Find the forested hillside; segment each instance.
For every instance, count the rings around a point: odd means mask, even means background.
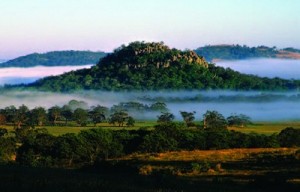
[[[170,89],[174,90],[179,89],[220,89],[243,90],[282,90],[295,89],[300,86],[300,81],[290,80],[262,78],[252,75],[245,75],[227,68],[227,69],[210,64],[202,57],[198,56],[194,51],[181,51],[176,49],[172,49],[162,43],[133,42],[126,46],[122,46],[110,54],[100,60],[98,64],[90,69],[85,69],[71,72],[55,77],[47,77],[27,86],[36,88],[40,90],[53,91],[71,91],[85,89],[112,90],[147,90]]]
[[[79,51],[53,51],[55,52],[50,52],[42,54],[36,53],[20,57],[17,58],[0,64],[0,68],[9,67],[23,67],[44,66],[73,66],[77,65],[96,64],[99,60],[99,59],[103,57],[107,54],[103,52],[80,51]]]
[[[278,49],[275,47],[260,46],[256,47],[252,47],[237,45],[210,45],[208,46],[200,47],[195,50],[196,53],[203,56],[207,61],[224,60],[238,60],[242,59],[261,58],[281,58],[296,59],[300,59],[300,50],[292,48]]]

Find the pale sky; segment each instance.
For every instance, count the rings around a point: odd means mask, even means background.
[[[153,41],[164,41],[166,45],[181,49],[191,49],[210,44],[238,44],[252,46],[264,45],[271,46],[300,48],[300,0],[170,0],[0,0],[0,59],[9,59],[35,52],[44,52],[56,50],[99,50],[109,52],[123,44],[138,40]]]

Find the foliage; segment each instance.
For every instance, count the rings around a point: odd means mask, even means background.
[[[209,45],[207,46],[198,48],[194,51],[198,54],[203,56],[206,60],[211,61],[214,59],[232,60],[239,59],[261,58],[265,57],[268,58],[276,58],[276,55],[280,52],[274,47],[270,48],[265,46],[252,47],[237,45],[219,45],[213,46]]]
[[[237,114],[233,114],[227,118],[228,125],[231,126],[236,126],[243,127],[248,125],[246,124],[251,124],[251,120],[250,117],[247,116],[243,114],[235,115]]]
[[[108,108],[103,106],[98,105],[94,107],[93,106],[91,111],[89,111],[89,116],[92,121],[96,127],[96,124],[105,121],[109,113],[109,109]]]
[[[150,134],[145,136],[142,144],[141,147],[142,150],[148,152],[162,152],[179,149],[178,148],[178,147],[181,135],[181,125],[176,123],[169,122],[165,122],[160,124],[156,126],[154,131]]]
[[[57,122],[61,116],[61,108],[58,106],[54,106],[48,109],[48,117],[50,121],[51,121],[53,125],[56,125]]]
[[[161,115],[158,116],[158,118],[157,122],[160,123],[169,123],[173,121],[175,117],[172,113],[165,112],[161,112]]]
[[[109,158],[110,157],[117,156],[120,152],[122,149],[122,147],[120,143],[116,142],[113,137],[112,131],[101,129],[91,129],[89,130],[81,131],[78,136],[79,136],[80,140],[82,140],[83,148],[85,149],[85,153],[88,158],[89,162],[92,164],[99,160],[105,160]]]
[[[16,143],[15,139],[11,137],[5,138],[0,136],[0,163],[5,162],[12,161],[16,151]]]
[[[86,125],[88,121],[88,114],[87,110],[85,110],[81,108],[77,108],[74,112],[73,117],[77,123],[78,124],[82,126],[86,126]]]
[[[135,122],[134,118],[130,116],[127,118],[126,126],[130,127],[128,126],[134,126]]]
[[[30,120],[32,125],[35,125],[40,126],[44,125],[47,120],[47,114],[45,108],[41,107],[37,107],[33,109],[32,109],[30,113]]]
[[[214,131],[217,130],[226,130],[227,126],[227,122],[223,115],[216,111],[207,111],[203,116],[204,128],[210,130]]]
[[[280,145],[286,147],[299,147],[300,145],[300,129],[296,129],[291,127],[289,127],[283,130],[279,133],[278,138]]]
[[[180,111],[180,113],[183,119],[188,127],[193,126],[194,126],[194,123],[193,122],[195,118],[194,114],[197,112],[193,111],[195,112],[190,112]]]
[[[127,112],[123,111],[118,111],[120,112],[116,112],[112,114],[111,114],[109,122],[111,124],[115,124],[117,123],[119,127],[123,126],[126,121],[129,117]]]

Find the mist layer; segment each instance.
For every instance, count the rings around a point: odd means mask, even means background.
[[[8,84],[12,84],[29,83],[33,82],[40,78],[53,75],[58,75],[71,71],[85,68],[89,68],[93,65],[85,65],[81,66],[69,66],[49,67],[41,66],[26,68],[0,68],[0,85]]]
[[[248,59],[250,60],[228,61],[220,61],[216,63],[218,66],[227,67],[240,72],[243,73],[257,75],[263,77],[268,77],[272,78],[277,77],[287,79],[300,79],[300,60],[286,59]]]

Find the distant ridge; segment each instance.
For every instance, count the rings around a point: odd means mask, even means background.
[[[99,59],[103,57],[107,54],[103,52],[81,51],[52,51],[54,52],[42,53],[44,54],[35,53],[13,59],[0,64],[0,68],[11,67],[22,67],[47,66],[74,66],[92,64],[96,64],[99,60]]]
[[[242,45],[234,45],[223,44],[219,45],[210,45],[202,47],[197,48],[195,51],[197,54],[203,56],[207,61],[212,62],[219,60],[236,60],[256,58],[274,58],[295,59],[300,59],[300,50],[292,48],[278,49],[275,47],[260,46],[256,47],[249,47],[245,45],[241,46]]]

